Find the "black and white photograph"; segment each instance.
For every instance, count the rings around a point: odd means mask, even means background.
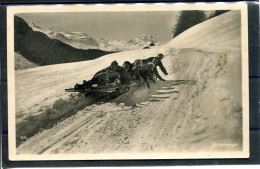
[[[215,158],[249,158],[249,124],[248,73],[247,4],[191,4],[187,5],[165,4],[122,4],[100,5],[52,5],[12,6],[7,9],[8,71],[8,112],[9,160],[86,160],[97,159],[101,160],[112,159],[192,159]]]

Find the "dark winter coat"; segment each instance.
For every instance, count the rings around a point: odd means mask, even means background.
[[[133,80],[142,80],[142,78],[141,69],[139,68],[133,68],[131,71],[131,76]]]
[[[110,66],[107,67],[97,72],[94,76],[101,73],[104,73],[110,70],[112,71]]]
[[[121,84],[126,84],[132,81],[131,72],[129,71],[124,71],[126,70],[122,67],[119,67],[117,71],[119,73],[120,77]]]
[[[148,80],[152,80],[153,78],[153,73],[154,75],[153,69],[150,69],[147,65],[143,65],[143,66],[141,70],[141,75],[145,81]]]
[[[148,88],[150,88],[150,83],[151,79],[155,84],[155,80],[153,76],[154,76],[154,71],[153,71],[155,66],[153,65],[153,68],[149,67],[148,64],[144,64],[146,65],[143,65],[141,71],[141,75],[144,80],[146,83]],[[154,63],[150,63],[152,64]]]
[[[87,81],[84,80],[82,85],[80,85],[86,88],[91,87],[93,84],[106,85],[109,83],[113,83],[117,78],[120,78],[120,76],[118,72],[112,70],[110,65],[109,67],[108,65],[108,67],[101,70],[97,72],[91,80]]]
[[[110,66],[108,67],[103,69],[97,72],[91,80],[92,83],[99,83],[97,84],[102,83],[100,84],[105,83],[112,83],[118,78],[120,78],[120,76],[118,72],[112,70]]]

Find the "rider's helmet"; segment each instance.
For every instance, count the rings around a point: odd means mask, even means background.
[[[160,53],[160,54],[157,55],[157,58],[161,61],[164,57],[164,55]]]
[[[136,61],[135,59],[134,66],[137,68],[141,68],[143,64],[142,60],[141,59],[137,59]]]
[[[113,61],[110,66],[110,68],[114,71],[116,71],[118,68],[118,62],[117,61]]]
[[[132,66],[132,65],[129,61],[125,61],[123,64],[123,67],[125,71],[127,71],[131,70]]]

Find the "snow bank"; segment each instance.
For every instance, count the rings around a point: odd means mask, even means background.
[[[215,17],[200,24],[194,26],[184,32],[175,38],[169,43],[165,46],[163,47],[168,48],[166,47],[172,48],[170,47],[179,48],[216,48],[223,47],[221,48],[232,47],[240,47],[241,45],[241,41],[240,37],[241,33],[241,18],[240,11],[231,11],[216,17]]]
[[[90,96],[87,100],[83,95],[79,94],[77,94],[73,93],[75,94],[70,94],[68,98],[62,99],[61,98],[56,100],[53,104],[46,106],[41,106],[37,111],[25,116],[21,119],[18,117],[22,115],[17,115],[16,124],[16,140],[17,140],[16,144],[19,145],[26,139],[43,130],[44,129],[48,129],[54,126],[57,122],[73,115],[87,106],[92,104],[95,102],[95,98],[91,97]]]

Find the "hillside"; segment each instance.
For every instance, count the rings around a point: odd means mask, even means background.
[[[224,157],[231,157],[230,152],[235,152],[236,156],[240,154],[244,147],[242,128],[242,112],[241,71],[240,24],[241,20],[239,11],[231,11],[200,24],[187,30],[165,45],[150,49],[121,52],[104,56],[95,60],[75,63],[71,63],[41,67],[25,70],[16,71],[16,118],[18,154],[27,155],[39,154],[52,155],[66,154],[71,159],[75,159],[75,154],[89,154],[82,159],[91,159],[107,153],[103,158],[108,159],[116,159],[127,158],[130,153],[137,153],[133,158],[183,158],[186,152],[192,157],[197,157],[198,153],[204,153],[204,158],[210,158],[219,153]],[[63,89],[71,87],[76,83],[80,83],[84,79],[89,80],[96,71],[108,66],[111,61],[116,60],[121,64],[126,60],[133,61],[139,58],[148,58],[159,53],[166,54],[163,63],[169,73],[166,82],[157,81],[155,84],[151,84],[151,89],[147,89],[144,85],[114,99],[107,103],[94,103],[91,98],[85,99],[82,95],[65,93]],[[119,157],[114,154],[112,158],[110,153],[121,153]],[[51,156],[52,160],[58,158],[58,156]],[[221,144],[227,144],[232,146],[221,146]]]
[[[240,14],[236,13],[232,11],[213,18],[204,22],[203,23],[203,31],[201,31],[201,24],[196,25],[192,27],[192,28],[185,31],[174,39],[174,40],[167,44],[168,47],[173,46],[180,48],[200,47],[201,48],[218,48],[227,46],[228,47],[240,47],[241,45],[241,40],[236,37],[241,34],[241,30],[236,28],[241,28],[241,24],[238,20],[241,18]],[[233,22],[232,25],[228,23]],[[224,16],[229,16],[225,18],[224,17]],[[237,20],[237,22],[232,21]],[[214,25],[214,27],[211,26]]]
[[[15,70],[26,69],[36,67],[38,67],[38,65],[29,61],[21,55],[17,53],[15,53]]]
[[[34,31],[21,17],[15,16],[14,21],[14,25],[15,29],[14,34],[15,52],[18,52],[31,62],[32,62],[41,66],[46,65],[57,64],[62,63],[75,62],[95,59],[105,55],[113,52],[98,50],[100,49],[91,49],[87,50],[77,49],[56,39],[51,39],[46,35],[41,32]]]

